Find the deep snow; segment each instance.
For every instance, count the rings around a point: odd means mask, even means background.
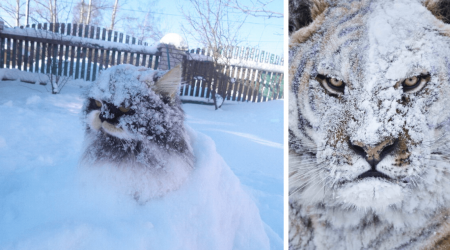
[[[15,81],[1,81],[0,87],[0,188],[0,249],[147,249],[153,246],[160,250],[163,245],[170,249],[181,247],[188,249],[209,248],[216,246],[250,249],[245,245],[245,238],[252,237],[263,243],[267,240],[258,235],[257,212],[247,197],[249,193],[257,205],[272,249],[282,249],[283,227],[283,140],[283,100],[266,103],[232,105],[225,103],[221,110],[215,111],[213,106],[190,104],[183,105],[192,134],[195,138],[195,153],[201,166],[211,166],[211,168],[199,168],[185,186],[163,198],[140,204],[128,196],[122,194],[103,181],[93,179],[79,170],[78,161],[81,153],[84,131],[80,117],[83,100],[81,94],[83,81],[71,82],[57,95],[51,95],[49,87]],[[210,218],[224,218],[235,213],[235,220],[242,221],[241,236],[232,241],[236,223],[229,222],[212,225]],[[223,189],[239,194],[234,197],[228,197]],[[248,194],[239,192],[241,185]],[[200,192],[205,186],[212,189]],[[210,199],[221,195],[221,199],[214,200]],[[222,242],[215,242],[211,239],[222,239]],[[217,153],[213,150],[216,143]],[[245,220],[238,217],[245,215]]]

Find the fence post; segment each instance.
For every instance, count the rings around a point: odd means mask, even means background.
[[[164,70],[168,70],[174,67],[183,62],[183,56],[186,56],[187,44],[181,36],[177,34],[172,33],[168,34],[161,39],[157,49],[160,51],[160,61],[158,67],[158,69]]]

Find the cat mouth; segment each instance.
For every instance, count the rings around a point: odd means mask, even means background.
[[[114,125],[105,121],[104,120],[101,124],[101,129],[103,132],[120,139],[132,139],[132,136],[121,128]]]
[[[367,178],[379,178],[389,180],[393,180],[389,176],[376,170],[373,170],[371,169],[359,175],[357,178],[359,180]]]

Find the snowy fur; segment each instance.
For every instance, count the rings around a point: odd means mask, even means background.
[[[123,190],[133,196],[140,201],[145,201],[153,197],[163,195],[168,192],[179,188],[188,177],[193,167],[194,159],[189,137],[184,126],[184,116],[177,94],[181,80],[181,66],[177,67],[168,72],[149,69],[142,67],[138,68],[131,65],[118,65],[103,72],[87,93],[84,108],[84,118],[86,125],[85,148],[81,164],[100,179],[105,178],[113,181],[115,186],[123,186]],[[121,111],[119,107],[130,109],[126,112]],[[102,103],[100,108],[97,103]]]
[[[418,249],[431,248],[450,234],[448,216],[450,205],[449,119],[450,115],[450,88],[448,80],[450,76],[450,28],[431,13],[432,1],[388,0],[331,1],[319,1],[315,6],[324,6],[323,10],[317,11],[313,23],[292,34],[290,44],[289,72],[290,88],[289,104],[290,190],[290,222],[289,243],[290,249]],[[401,146],[381,160],[376,168],[391,179],[372,178],[358,179],[361,174],[372,169],[367,161],[350,148],[349,142],[357,142],[366,145],[377,145],[392,138],[398,140]],[[429,73],[430,79],[423,89],[415,93],[406,93],[398,83],[408,78]],[[316,78],[319,74],[345,81],[345,92],[337,96],[330,95]]]

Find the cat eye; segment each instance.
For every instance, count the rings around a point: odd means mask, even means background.
[[[120,106],[119,109],[121,112],[126,113],[130,110],[130,107],[126,108],[122,106]]]
[[[404,93],[415,93],[419,91],[424,88],[425,84],[429,82],[431,77],[430,76],[429,74],[422,74],[422,75],[410,77],[406,79],[404,79],[401,83]]]
[[[100,108],[101,106],[102,108],[102,103],[100,101],[96,100],[95,101],[96,106]]]
[[[325,76],[325,75],[318,74],[316,78],[316,79],[329,94],[335,95],[339,95],[344,93],[346,83],[341,80],[334,78]]]

